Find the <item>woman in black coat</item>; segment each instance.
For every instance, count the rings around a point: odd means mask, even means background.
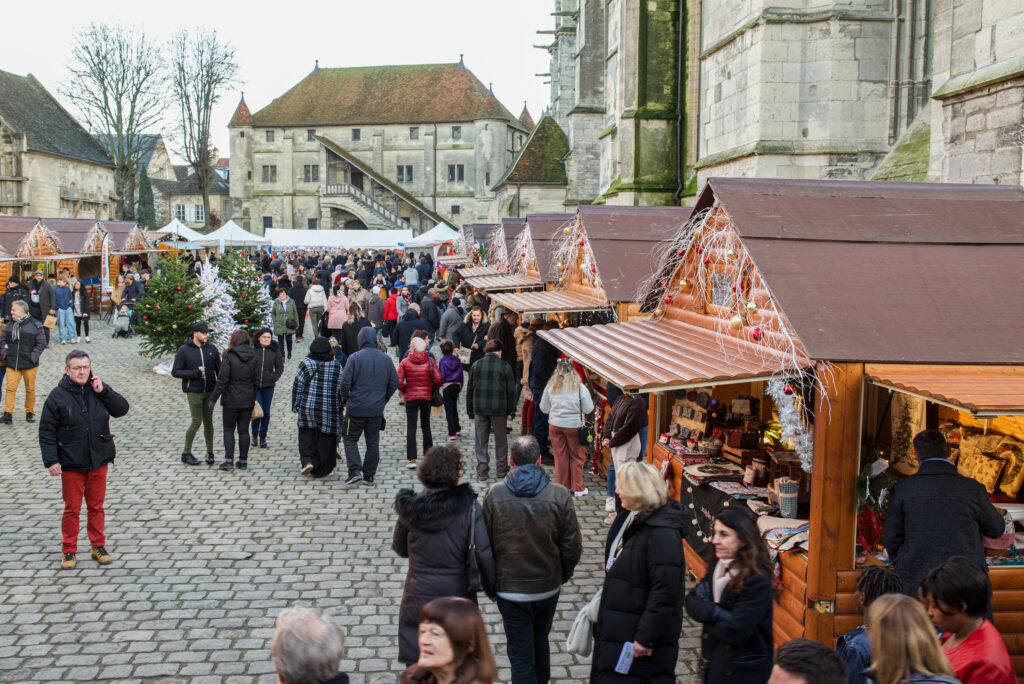
[[[303,339],[307,312],[307,306],[305,303],[305,299],[307,288],[303,275],[296,275],[294,282],[290,290],[289,295],[295,302],[299,321],[299,327],[296,332],[295,342]]]
[[[275,339],[270,328],[264,327],[257,332],[254,350],[258,368],[256,400],[262,411],[263,417],[252,420],[252,443],[256,444],[258,439],[259,448],[266,448],[270,416],[270,411],[276,383],[280,378],[284,369],[284,353]]]
[[[766,547],[755,524],[748,515],[741,511],[725,509],[716,517],[712,542],[717,560],[709,566],[703,579],[686,598],[685,607],[691,618],[703,624],[701,664],[700,673],[705,684],[724,682],[740,684],[764,684],[771,676],[773,653],[772,611],[773,607],[772,570]]]
[[[647,463],[630,462],[624,465],[617,474],[617,489],[623,508],[610,529],[605,550],[606,574],[594,632],[595,639],[590,680],[591,684],[673,684],[683,617],[684,577],[683,539],[685,518],[677,502],[669,499],[667,485],[653,466]],[[616,673],[615,668],[625,643],[633,644],[635,658],[627,674]]]
[[[358,337],[359,331],[366,327],[370,327],[371,323],[363,314],[360,304],[356,302],[351,302],[349,308],[346,322],[342,325],[341,329],[340,346],[346,357],[350,356],[359,350]]]
[[[418,475],[426,490],[417,493],[409,489],[401,489],[395,499],[395,509],[398,516],[394,532],[392,548],[399,556],[409,558],[409,563],[399,615],[399,661],[409,666],[419,660],[418,633],[421,609],[435,598],[455,596],[476,601],[476,595],[468,590],[467,565],[471,515],[474,521],[475,555],[484,592],[491,596],[494,585],[494,561],[481,506],[476,502],[477,494],[468,484],[461,484],[462,468],[460,451],[453,445],[437,445],[428,450],[421,460]]]
[[[257,380],[259,374],[258,361],[251,345],[248,333],[241,329],[231,333],[228,349],[224,351],[223,360],[216,384],[209,400],[211,408],[220,397],[222,406],[225,459],[218,468],[228,471],[234,469],[234,432],[238,431],[239,454],[238,469],[246,469],[250,443],[249,432],[252,411],[256,400]]]
[[[466,317],[459,331],[459,341],[460,346],[471,350],[470,362],[467,368],[472,366],[476,361],[483,357],[489,329],[487,318],[483,310],[478,306],[472,308]]]

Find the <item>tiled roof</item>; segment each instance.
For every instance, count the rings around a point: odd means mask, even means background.
[[[567,177],[562,159],[569,153],[568,138],[552,116],[544,116],[531,133],[519,154],[506,175],[495,187],[499,187],[507,183],[534,183],[567,184]]]
[[[488,90],[470,71],[455,64],[322,68],[308,75],[287,92],[253,115],[253,124],[257,126],[298,126],[471,121],[480,116],[486,102]],[[495,103],[488,105],[489,113],[519,126],[518,119],[495,99]]]
[[[0,70],[0,117],[11,129],[27,138],[27,148],[31,150],[105,166],[112,167],[112,162],[97,142],[88,133],[31,74],[24,77]]]
[[[243,93],[239,103],[228,125],[229,127],[234,126],[252,125],[253,121],[253,116],[245,102]]]
[[[526,102],[524,101],[523,110],[519,116],[519,120],[526,130],[531,131],[535,128],[535,123],[528,110]]]
[[[508,116],[508,111],[502,106],[493,93],[489,90],[475,118],[480,119],[496,119],[507,120]]]
[[[200,194],[197,175],[192,174],[181,180],[176,181],[153,178],[149,179],[155,192],[166,197],[173,196],[195,196]],[[210,176],[209,195],[229,195],[229,182],[217,173],[212,173]]]
[[[161,138],[161,134],[138,134],[139,144],[141,152],[140,163],[144,168],[148,168],[150,162],[156,149],[157,145]],[[100,145],[104,147],[108,147],[108,133],[96,133],[93,136]]]

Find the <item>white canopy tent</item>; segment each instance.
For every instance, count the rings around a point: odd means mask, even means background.
[[[405,242],[405,248],[412,248],[432,246],[439,245],[456,240],[460,237],[460,233],[446,224],[442,222],[419,236]]]
[[[408,244],[413,238],[412,230],[332,230],[278,229],[272,228],[266,230],[266,236],[274,248],[323,248],[346,249],[395,249],[401,243]]]
[[[194,243],[205,246],[232,247],[260,246],[269,244],[271,240],[248,232],[232,221],[229,221],[208,235],[201,235],[198,239],[192,240]]]
[[[197,231],[187,227],[176,218],[165,226],[157,231],[161,235],[172,235],[178,238],[179,241],[194,242],[206,238],[207,236]]]

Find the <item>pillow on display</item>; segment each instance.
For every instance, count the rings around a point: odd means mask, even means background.
[[[999,489],[1012,498],[1017,497],[1024,482],[1024,445],[1011,438],[1007,438],[999,445],[996,456],[1007,461],[1006,470],[1002,478]]]

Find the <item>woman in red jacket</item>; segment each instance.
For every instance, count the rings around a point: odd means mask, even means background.
[[[383,317],[383,338],[389,341],[391,346],[395,346],[395,342],[391,339],[399,319],[397,308],[398,288],[392,287],[385,302]]]
[[[399,391],[404,395],[407,418],[407,468],[415,469],[417,465],[416,428],[418,415],[423,435],[423,451],[429,450],[433,445],[430,424],[430,415],[431,401],[434,389],[441,386],[441,377],[438,364],[426,350],[427,342],[423,338],[415,337],[410,342],[410,353],[398,366]]]

